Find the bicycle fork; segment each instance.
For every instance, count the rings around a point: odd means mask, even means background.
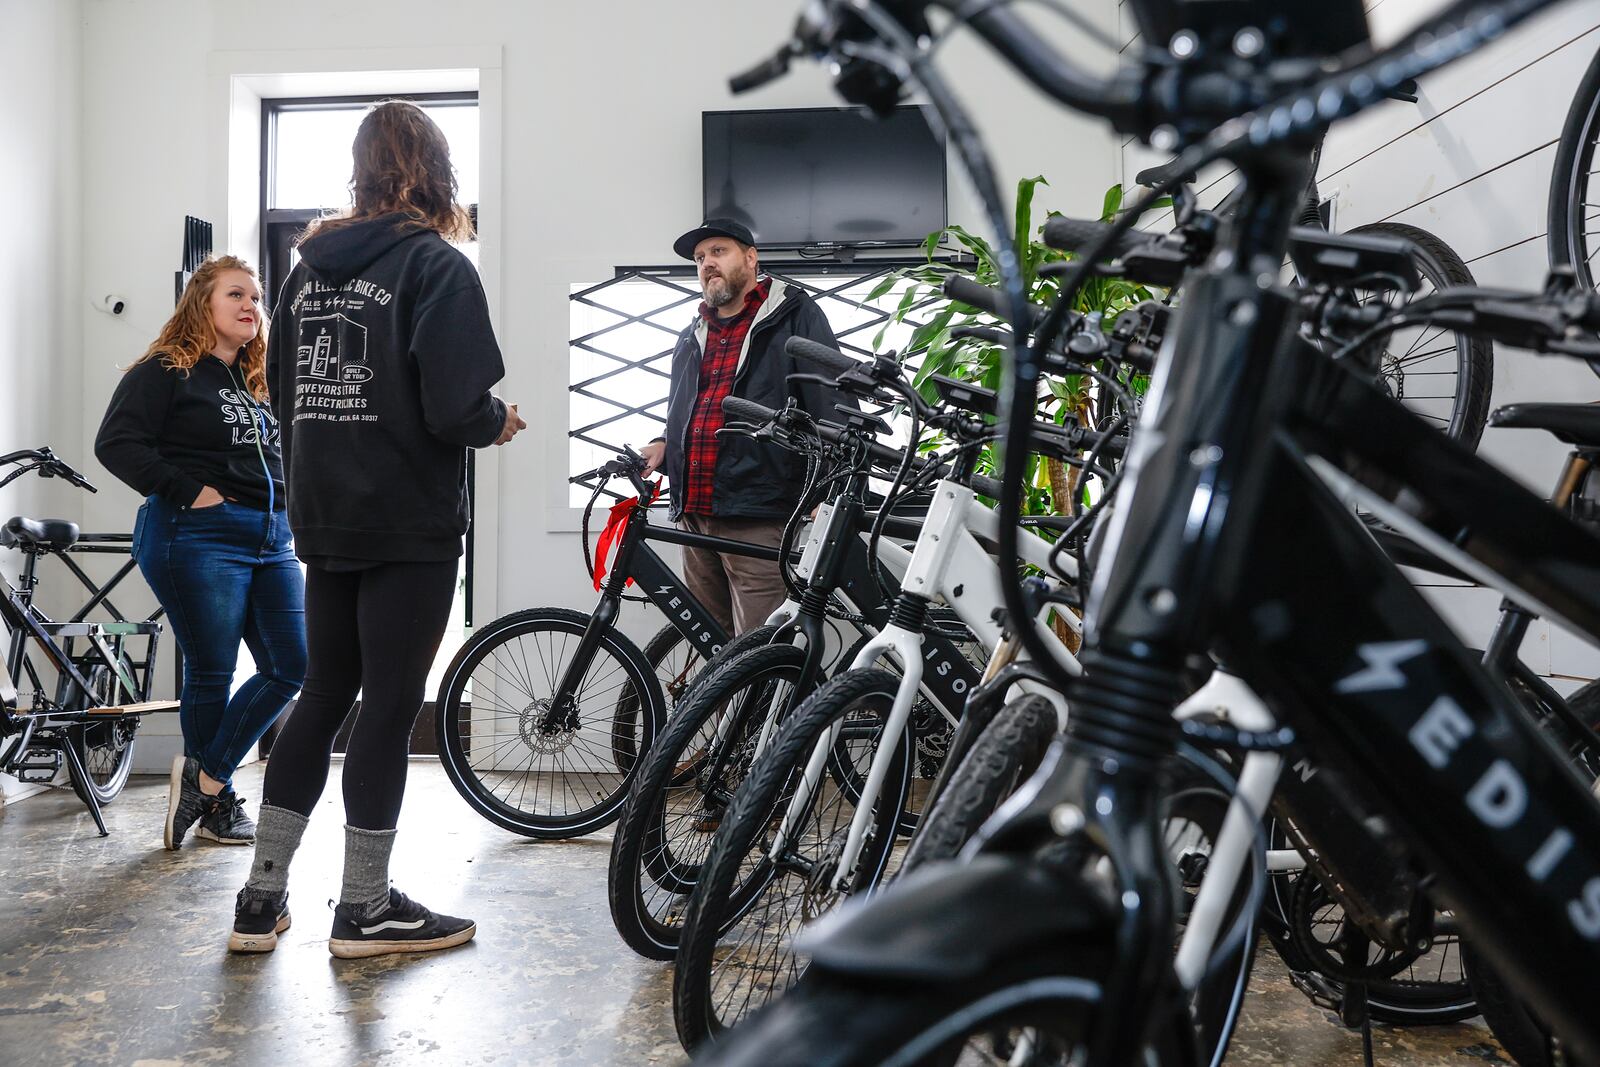
[[[848,885],[866,839],[872,814],[902,735],[908,723],[922,677],[922,636],[919,625],[916,629],[893,621],[866,644],[851,665],[851,670],[869,668],[886,653],[896,655],[905,667],[887,720],[884,725],[850,823],[846,840],[831,880],[831,890],[843,892]],[[792,838],[821,785],[828,758],[845,726],[842,721],[834,723],[815,746],[767,856],[776,863]],[[927,602],[908,597],[920,602],[925,609]]]

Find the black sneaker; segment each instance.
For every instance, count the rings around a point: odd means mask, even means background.
[[[278,935],[290,928],[291,919],[287,904],[287,893],[272,894],[246,887],[237,894],[234,926],[228,941],[228,949],[233,952],[269,952],[274,950],[278,941]]]
[[[388,903],[380,912],[369,917],[358,914],[356,906],[342,903],[336,906],[329,948],[333,956],[346,959],[370,957],[395,953],[419,953],[455,947],[472,939],[476,930],[475,923],[469,920],[434,913],[391,887]]]
[[[203,794],[199,784],[199,765],[197,760],[178,755],[174,759],[170,774],[168,808],[163,837],[166,850],[176,850],[191,826],[210,811],[217,798]]]
[[[255,843],[256,826],[245,812],[243,799],[229,786],[224,789],[208,812],[202,816],[195,830],[196,837],[222,844],[237,845],[246,845]]]

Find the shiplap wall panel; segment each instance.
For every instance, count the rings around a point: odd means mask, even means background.
[[[1467,263],[1480,284],[1535,289],[1546,275],[1546,200],[1555,147],[1571,96],[1600,43],[1600,0],[1573,0],[1550,10],[1491,46],[1423,79],[1417,103],[1386,102],[1336,126],[1325,143],[1317,177],[1322,195],[1335,197],[1335,229],[1388,220],[1419,226],[1447,241]],[[1498,347],[1491,403],[1600,400],[1600,380],[1583,364]],[[1489,428],[1479,451],[1542,496],[1550,491],[1567,451],[1547,433]],[[1600,651],[1542,620],[1531,629],[1522,653],[1529,665],[1568,686],[1600,675]],[[1493,623],[1500,596],[1491,591],[1413,575],[1464,639],[1481,644]],[[1392,41],[1442,5],[1444,0],[1375,0],[1366,4],[1375,42]],[[1201,205],[1213,207],[1231,191],[1237,176],[1223,164],[1204,172],[1196,188]],[[1122,146],[1123,182],[1165,157],[1129,139]],[[1118,24],[1124,53],[1141,44],[1124,2]],[[1156,231],[1170,227],[1172,216],[1164,211],[1141,224]]]

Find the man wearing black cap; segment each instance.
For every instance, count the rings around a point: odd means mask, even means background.
[[[759,273],[754,234],[737,220],[708,219],[673,243],[676,254],[694,261],[704,298],[694,322],[680,335],[672,359],[665,435],[641,449],[652,470],[661,469],[670,483],[670,517],[691,531],[771,546],[779,545],[784,524],[796,507],[804,483],[805,461],[782,447],[740,436],[716,436],[724,421],[722,401],[732,394],[770,408],[782,409],[793,396],[813,417],[837,420],[841,393],[821,386],[787,382],[787,375],[810,369],[796,366],[783,347],[790,336],[801,336],[835,348],[838,343],[820,307],[800,289]],[[785,590],[777,563],[689,548],[683,550],[685,581],[691,592],[733,634],[761,625],[784,598]]]

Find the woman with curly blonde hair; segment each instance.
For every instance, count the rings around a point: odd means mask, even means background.
[[[164,844],[174,850],[197,821],[196,836],[223,844],[251,844],[256,831],[230,781],[235,768],[298,691],[305,673],[304,582],[293,551],[287,520],[279,426],[267,403],[265,311],[254,271],[236,256],[212,257],[196,271],[160,335],[123,376],[105,413],[94,448],[103,466],[147,498],[134,524],[133,556],[166,613],[185,661],[180,710],[184,749],[172,765]],[[248,646],[258,671],[229,697],[241,640]]]

